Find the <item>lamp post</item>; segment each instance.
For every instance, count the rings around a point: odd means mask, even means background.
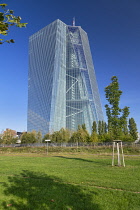
[[[48,142],[52,141],[48,139],[44,141],[47,142],[47,156],[48,154]]]

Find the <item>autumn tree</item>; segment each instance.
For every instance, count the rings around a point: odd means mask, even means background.
[[[6,8],[7,6],[7,4],[3,3],[1,4],[0,5],[1,10],[0,15],[0,35],[5,36],[10,32],[10,27],[15,26],[20,28],[25,27],[26,27],[27,23],[21,23],[21,18],[20,16],[16,16],[14,15],[14,11]],[[3,44],[5,42],[9,43],[13,43],[16,41],[12,40],[14,39],[6,40],[0,37],[0,44]]]
[[[8,128],[4,131],[3,130],[2,139],[2,143],[5,144],[12,144],[16,143],[17,139],[18,139],[16,131]]]

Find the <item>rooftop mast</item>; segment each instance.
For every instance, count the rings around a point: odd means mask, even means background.
[[[73,17],[73,26],[75,26],[75,17]]]

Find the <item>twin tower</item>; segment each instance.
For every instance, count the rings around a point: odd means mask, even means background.
[[[79,26],[71,26],[67,25],[58,19],[36,33],[29,38],[29,63],[28,86],[28,114],[27,131],[33,131],[31,130],[41,131],[43,135],[49,133],[60,130],[62,128],[67,128],[73,131],[77,129],[78,125],[85,124],[88,131],[91,133],[93,121],[103,120],[103,116],[95,73],[88,40],[87,33]]]

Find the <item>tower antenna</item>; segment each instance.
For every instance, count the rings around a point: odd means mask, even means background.
[[[73,26],[75,26],[75,17],[73,17]]]

